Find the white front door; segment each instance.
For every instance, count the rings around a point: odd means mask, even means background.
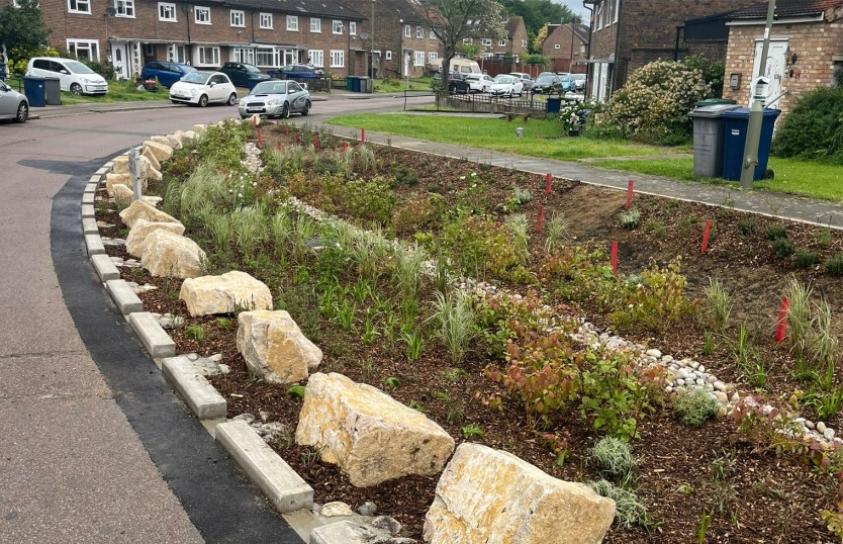
[[[768,102],[780,96],[783,91],[783,83],[785,75],[786,65],[786,54],[789,47],[789,42],[785,39],[771,39],[770,44],[766,68],[764,75],[770,80],[770,86],[767,100]],[[763,40],[757,40],[756,44],[754,62],[752,75],[750,81],[754,80],[758,76],[763,45]],[[752,100],[752,89],[750,89],[749,104]]]
[[[410,74],[410,60],[411,54],[408,50],[404,56],[404,66],[403,75],[408,78]],[[447,75],[443,75],[443,80],[446,81],[445,85],[447,86]]]
[[[125,80],[129,78],[130,70],[128,54],[128,50],[126,42],[114,42],[111,44],[112,62],[118,79]]]

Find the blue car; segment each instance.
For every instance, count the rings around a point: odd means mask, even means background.
[[[254,88],[259,82],[270,80],[270,76],[262,72],[256,66],[244,63],[234,62],[226,62],[219,71],[226,74],[234,85],[238,87],[244,87],[250,89]]]
[[[291,65],[283,67],[277,70],[272,70],[267,73],[273,77],[279,79],[318,79],[324,77],[324,72],[322,69],[307,65],[302,65]]]
[[[196,70],[192,66],[166,61],[151,61],[145,65],[141,73],[141,77],[143,80],[155,78],[165,87],[169,88],[187,74]]]

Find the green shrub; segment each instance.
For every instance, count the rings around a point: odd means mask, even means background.
[[[749,236],[755,233],[756,229],[756,223],[755,219],[751,217],[746,217],[748,218],[741,219],[738,224],[738,228],[740,233],[745,236]]]
[[[785,238],[778,238],[773,241],[772,245],[773,251],[776,256],[780,258],[786,258],[793,254],[795,249],[793,243],[789,239]]]
[[[345,183],[344,199],[347,210],[355,217],[370,221],[375,221],[382,225],[389,224],[397,200],[389,182],[380,178],[369,180],[356,179]]]
[[[206,332],[201,324],[191,324],[186,327],[184,332],[186,337],[195,341],[200,342],[204,341],[206,338]]]
[[[443,196],[435,193],[412,196],[407,201],[396,207],[391,219],[391,225],[396,234],[407,235],[420,231],[438,228],[447,211],[447,202]]]
[[[729,293],[717,279],[710,278],[709,285],[705,290],[706,304],[711,322],[717,329],[725,329],[728,325],[731,312],[731,301]]]
[[[640,211],[636,208],[631,208],[631,209],[620,214],[620,223],[621,227],[625,229],[630,230],[637,228],[640,223],[641,215]]]
[[[459,265],[464,272],[474,276],[491,276],[516,280],[523,279],[527,274],[525,267],[525,257],[518,247],[510,229],[491,220],[472,215],[462,215],[444,227],[439,242],[453,262]]]
[[[699,388],[695,388],[679,394],[673,399],[673,411],[677,418],[684,424],[693,427],[700,427],[708,420],[716,417],[719,410],[718,402],[705,390]]]
[[[779,225],[771,225],[765,232],[765,236],[767,240],[774,241],[783,238],[787,238],[787,234],[786,230],[783,226]]]
[[[715,61],[711,60],[703,55],[697,54],[685,57],[681,62],[692,69],[696,69],[700,71],[710,90],[706,93],[708,97],[721,98],[723,93],[724,77],[725,68],[722,60]]]
[[[836,276],[843,276],[843,252],[828,259],[825,264],[825,269],[827,273]]]
[[[615,522],[618,526],[628,529],[637,526],[646,526],[650,524],[650,520],[645,506],[634,492],[625,489],[617,486],[605,480],[587,483],[597,494],[614,500],[616,508],[615,515]]]
[[[457,364],[462,362],[469,343],[476,334],[476,316],[471,297],[465,291],[459,290],[446,296],[441,293],[436,293],[436,300],[434,308],[434,313],[431,319],[436,323],[438,329],[437,334],[451,355],[452,363]]]
[[[555,254],[562,246],[564,242],[568,237],[568,232],[569,228],[566,218],[562,212],[554,212],[551,216],[547,224],[545,246],[545,251],[549,254]]]
[[[627,443],[614,437],[604,437],[597,442],[591,451],[592,456],[596,462],[600,470],[601,474],[614,478],[624,478],[631,472],[634,462],[631,450]]]
[[[797,266],[801,268],[808,268],[812,267],[818,263],[820,259],[819,255],[812,251],[805,249],[801,249],[796,252],[795,259]]]
[[[802,96],[779,128],[774,144],[774,153],[780,156],[827,160],[839,164],[843,164],[843,88],[833,88],[821,87]]]
[[[640,280],[629,287],[622,307],[610,315],[612,322],[619,329],[636,330],[663,331],[686,318],[693,309],[685,294],[687,279],[681,273],[681,259],[676,258],[665,267],[660,267],[654,263],[641,273]]]

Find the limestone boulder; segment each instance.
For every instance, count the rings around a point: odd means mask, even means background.
[[[132,228],[137,221],[142,219],[151,222],[167,222],[180,223],[179,221],[168,214],[158,209],[151,204],[142,200],[134,202],[119,214],[123,223]]]
[[[165,137],[169,146],[175,150],[183,147],[180,139],[175,136],[175,134],[169,134],[165,136]]]
[[[150,160],[142,154],[139,158],[139,170],[141,178],[143,179],[145,183],[150,181],[155,182],[161,181],[163,177],[159,169],[155,168]]]
[[[161,170],[161,165],[158,159],[148,146],[144,145],[144,147],[140,155],[142,157],[146,159],[154,170],[159,171]]]
[[[296,441],[300,444],[314,447],[319,450],[323,461],[337,465],[349,478],[352,484],[359,487],[373,486],[385,481],[409,475],[435,475],[441,471],[454,449],[455,442],[448,433],[422,413],[402,404],[378,389],[367,384],[357,383],[345,376],[335,373],[316,373],[309,378],[296,432]]]
[[[537,467],[509,453],[473,443],[462,443],[440,477],[432,506],[427,513],[424,526],[424,541],[433,544],[564,544],[599,544],[614,520],[615,502],[600,496],[583,484],[555,479]]]
[[[317,367],[323,356],[321,350],[306,337],[287,311],[256,310],[243,312],[238,315],[237,347],[252,372],[271,383],[291,383],[306,379],[310,370]]]
[[[128,155],[121,155],[116,157],[112,161],[112,172],[120,174],[120,173],[124,173],[129,174]]]
[[[197,136],[199,136],[203,134],[207,129],[207,125],[203,124],[195,124],[192,128],[192,132]]]
[[[106,174],[106,189],[109,195],[113,197],[114,195],[114,188],[119,185],[126,186],[131,192],[133,189],[132,176],[128,173],[117,174],[113,173]],[[140,177],[141,191],[145,192],[148,187],[147,179],[142,176]]]
[[[160,164],[170,159],[173,153],[172,147],[167,143],[162,142],[150,139],[144,143],[144,150],[149,152],[157,159]]]
[[[162,229],[177,235],[183,235],[185,228],[180,222],[165,222],[149,221],[145,219],[138,219],[131,228],[126,240],[126,249],[129,254],[139,258],[143,255],[149,235],[156,230]]]
[[[271,292],[265,284],[246,273],[238,271],[232,271],[218,276],[204,276],[185,280],[181,287],[179,298],[184,301],[191,316],[200,316],[232,313],[240,311],[263,310],[271,310],[273,306]]]
[[[164,229],[156,229],[146,237],[144,250],[141,256],[141,263],[153,276],[187,278],[197,277],[201,274],[206,255],[202,249],[192,240]]]
[[[119,210],[122,210],[130,206],[134,199],[134,194],[131,188],[125,185],[120,184],[113,186],[112,195]]]

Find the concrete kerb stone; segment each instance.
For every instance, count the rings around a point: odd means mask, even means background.
[[[83,219],[88,218],[95,219],[95,209],[93,204],[83,204],[81,208],[81,215]]]
[[[88,255],[90,256],[102,254],[105,254],[105,249],[99,234],[86,234],[85,239]]]
[[[84,190],[84,194],[95,194],[98,188],[98,182],[89,182],[86,186]]]
[[[82,204],[89,204],[93,205],[94,204],[95,196],[94,192],[87,192],[87,191],[83,193]]]
[[[312,508],[314,491],[258,434],[256,430],[243,420],[231,420],[216,426],[216,439],[238,463],[248,475],[252,481],[256,483],[280,512],[285,513],[304,508]]]
[[[209,419],[225,418],[227,414],[227,402],[222,396],[208,381],[204,376],[197,372],[191,360],[184,355],[164,359],[162,363],[162,370],[165,377],[179,393],[194,413],[200,420]]]
[[[120,278],[120,272],[108,255],[103,253],[101,254],[96,254],[91,256],[91,261],[97,274],[102,282],[106,282],[110,280],[116,280]]]
[[[127,320],[145,347],[152,357],[171,357],[175,355],[175,343],[151,313],[147,312],[137,312],[129,314]]]
[[[124,316],[133,313],[143,311],[143,304],[141,300],[128,284],[125,280],[119,279],[119,272],[118,278],[106,281],[106,288],[115,304]]]
[[[83,234],[99,234],[99,230],[95,219],[91,217],[87,217],[82,219]]]

